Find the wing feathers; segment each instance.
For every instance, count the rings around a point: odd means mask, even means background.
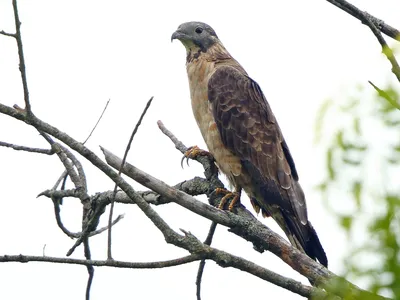
[[[304,194],[298,182],[298,176],[293,159],[273,114],[258,84],[239,69],[226,65],[218,68],[211,77],[208,84],[208,95],[215,121],[224,145],[241,159],[242,167],[251,177],[252,190],[256,190],[255,195],[261,195],[261,197],[251,197],[251,202],[256,212],[262,211],[265,216],[273,216],[288,235],[292,243],[306,251],[312,258],[316,258],[322,263],[327,263],[325,254],[313,229],[307,218],[307,212]]]

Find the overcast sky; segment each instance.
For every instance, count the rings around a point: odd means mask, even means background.
[[[154,95],[154,101],[134,141],[128,160],[138,167],[170,184],[202,175],[202,169],[195,161],[182,170],[180,166],[181,155],[158,129],[156,123],[159,119],[187,145],[205,146],[192,115],[185,64],[185,49],[178,41],[171,44],[170,36],[182,22],[203,21],[212,26],[228,50],[261,86],[277,118],[294,157],[308,204],[310,218],[328,255],[331,271],[341,273],[346,240],[339,227],[324,208],[321,197],[314,188],[324,174],[323,152],[313,144],[315,114],[322,102],[333,95],[346,98],[346,91],[356,84],[368,87],[367,79],[379,85],[391,79],[390,66],[380,52],[380,46],[370,30],[354,18],[324,0],[240,1],[36,1],[20,0],[19,4],[28,80],[33,112],[40,118],[81,141],[86,138],[107,102],[111,98],[107,112],[87,146],[101,156],[99,144],[122,156],[130,134],[148,99]],[[26,153],[0,148],[0,176],[1,196],[0,223],[1,233],[0,254],[42,255],[44,246],[46,255],[63,257],[73,243],[56,225],[51,200],[36,195],[52,186],[64,169],[57,157]],[[198,263],[162,270],[128,270],[97,268],[92,290],[92,299],[195,299],[195,279]],[[21,264],[3,263],[0,269],[0,299],[83,299],[88,273],[85,267],[37,263]],[[136,206],[117,205],[115,215],[125,213],[125,219],[116,226],[113,232],[113,253],[115,259],[133,261],[157,261],[187,255],[185,251],[166,244],[161,234]],[[234,269],[222,269],[209,261],[205,270],[202,291],[203,299],[229,298],[234,299],[299,299],[296,295]],[[0,35],[0,102],[10,106],[14,104],[24,105],[15,40]],[[213,246],[254,261],[272,270],[306,283],[304,279],[272,254],[254,252],[251,244],[227,232],[226,228],[219,225]],[[173,204],[155,208],[174,229],[184,228],[203,240],[206,236],[210,222]],[[6,116],[0,115],[0,141],[35,147],[49,147],[35,130]],[[351,3],[400,29],[400,2],[396,0],[355,0]],[[62,214],[66,227],[74,231],[80,231],[81,206],[77,199],[64,199]],[[87,174],[90,194],[113,189],[113,183],[81,158]],[[15,31],[11,1],[0,0],[0,30]],[[106,259],[106,234],[91,239],[93,259]],[[272,229],[281,232],[272,220],[263,220]],[[80,247],[72,257],[83,258],[83,251]],[[243,204],[250,209],[248,198],[243,196]],[[133,182],[135,189],[144,189]]]

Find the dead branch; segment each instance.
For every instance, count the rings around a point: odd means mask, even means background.
[[[327,269],[287,243],[284,239],[260,222],[249,212],[241,205],[237,210],[237,215],[228,211],[223,211],[212,206],[205,204],[190,196],[169,186],[163,182],[135,167],[126,162],[123,168],[123,173],[148,188],[164,196],[174,202],[199,215],[230,228],[230,231],[253,243],[255,249],[261,252],[265,250],[270,251],[276,255],[295,270],[309,279],[324,287],[327,291],[341,297],[348,295],[358,298],[360,294],[366,294],[377,299],[384,299],[384,297],[378,296],[362,290],[349,282],[339,277]],[[108,163],[118,170],[121,164],[121,160],[106,149],[102,148],[104,154]],[[177,245],[174,241],[166,239],[166,241],[178,246],[184,248],[188,245]],[[339,290],[337,284],[331,284],[339,279],[342,283]]]
[[[134,191],[130,185],[90,150],[63,132],[39,119],[34,115],[28,116],[13,108],[0,104],[0,112],[26,122],[29,117],[29,124],[42,131],[53,136],[67,145],[82,155],[117,184],[138,206],[153,223],[163,234],[166,242],[187,250],[191,253],[213,253],[216,254],[210,258],[223,265],[229,262],[228,266],[237,266],[249,273],[250,267],[244,267],[251,266],[243,258],[240,265],[238,259],[227,253],[216,249],[212,252],[212,248],[202,243],[191,234],[181,235],[172,230],[169,226],[150,206],[143,198]],[[213,215],[217,216],[216,221],[221,224],[232,225],[234,222],[239,220],[237,233],[242,228],[250,229],[250,236],[256,236],[255,225],[241,219],[241,217],[229,212],[225,212],[200,202],[184,193],[171,188],[167,186],[161,194],[158,188],[152,189],[175,202],[185,207],[189,207],[200,214],[209,218]],[[262,276],[270,278],[271,282],[275,284],[277,282],[282,285],[282,282],[290,282],[286,288],[290,290],[301,284],[291,279],[288,281],[283,280],[284,277],[265,269]],[[274,242],[273,237],[280,239],[285,243],[287,251],[286,254],[290,253],[288,243],[277,235],[269,231],[268,233],[272,234],[272,238],[268,239],[261,235],[260,241],[260,245],[267,246],[271,249],[274,247],[263,241]],[[316,264],[317,268],[313,272],[312,278],[317,277],[317,273],[324,268],[304,255],[308,260]],[[94,219],[93,217],[88,223],[88,227],[84,229],[82,234],[86,234],[85,230],[88,231]],[[302,255],[302,254],[294,248],[295,254],[294,259],[298,259],[297,255]],[[76,248],[76,243],[67,254],[70,254],[72,250]],[[310,291],[309,295],[315,288],[307,287]],[[254,270],[254,274],[260,274],[259,271]],[[311,267],[307,263],[303,268]],[[190,202],[194,200],[194,207]],[[298,260],[299,266],[302,261]],[[121,164],[121,160],[119,160],[119,167]],[[137,181],[142,183],[142,179]],[[324,272],[329,272],[326,268]],[[298,293],[304,293],[299,290]],[[243,222],[247,222],[245,226]]]
[[[101,114],[96,123],[92,129],[88,136],[83,143],[83,144],[87,144],[86,143],[90,138],[97,127],[99,123],[103,117],[104,114],[108,107],[110,100],[110,98],[106,103],[106,104]]]
[[[202,255],[196,254],[190,255],[172,260],[152,262],[130,262],[114,260],[91,260],[68,258],[64,258],[44,256],[30,256],[19,254],[21,255],[6,255],[0,256],[0,262],[18,262],[22,263],[33,262],[44,262],[66,264],[73,264],[89,266],[104,267],[128,268],[133,269],[153,269],[171,267],[181,265],[195,261],[200,260]]]
[[[0,146],[11,148],[18,151],[23,151],[35,153],[45,154],[49,155],[53,155],[54,153],[55,152],[51,149],[47,149],[35,148],[17,145],[0,141]]]
[[[118,176],[122,175],[121,174],[121,170],[125,162],[131,146],[133,139],[136,134],[141,123],[146,113],[152,102],[153,98],[152,96],[147,103],[131,135],[126,148],[122,161],[120,168],[118,171]],[[113,216],[114,204],[115,195],[117,192],[118,186],[119,185],[115,184],[113,195],[111,199],[111,204],[110,208],[108,224],[109,224],[108,232],[108,236],[107,253],[108,259],[112,259],[111,243],[112,237],[112,224],[111,226]]]
[[[17,0],[13,0],[12,2],[13,6],[15,25],[16,31],[15,35],[9,35],[12,36],[16,39],[17,43],[19,62],[19,70],[20,70],[24,93],[25,109],[26,114],[28,115],[32,114],[30,101],[29,98],[29,93],[27,80],[26,73],[25,59],[23,49],[22,38],[20,28],[21,30],[21,23],[19,17],[18,9],[17,4]]]
[[[204,270],[206,261],[205,259],[202,259],[200,262],[197,275],[196,278],[196,292],[197,300],[201,300],[201,283]],[[210,227],[209,232],[205,241],[204,242],[205,245],[211,245],[212,241],[216,229],[217,223],[213,221]]]

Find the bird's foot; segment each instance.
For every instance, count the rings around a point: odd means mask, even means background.
[[[217,188],[216,190],[216,194],[225,194],[225,196],[223,196],[218,207],[220,209],[224,209],[225,206],[229,198],[230,199],[231,197],[230,205],[229,203],[228,210],[231,211],[232,211],[234,206],[239,202],[240,204],[240,192],[234,191],[236,192],[232,192],[228,190],[221,188]]]
[[[213,158],[213,156],[207,151],[201,149],[197,146],[191,146],[193,147],[189,147],[187,151],[184,154],[184,155],[181,160],[181,165],[183,169],[183,163],[186,157],[186,162],[188,166],[189,164],[189,159],[193,159],[200,155],[205,155],[210,157]]]

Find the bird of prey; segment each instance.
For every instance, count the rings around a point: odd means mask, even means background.
[[[308,218],[305,197],[299,182],[299,178],[294,161],[275,117],[260,87],[246,72],[243,68],[227,51],[212,28],[207,24],[200,22],[188,22],[180,25],[170,38],[180,40],[186,49],[186,65],[189,83],[193,113],[209,151],[215,159],[216,163],[234,188],[234,202],[239,199],[242,188],[247,193],[256,212],[262,212],[263,216],[271,216],[283,230],[292,244],[310,257],[319,261],[322,265],[327,266],[327,257],[317,235]]]

